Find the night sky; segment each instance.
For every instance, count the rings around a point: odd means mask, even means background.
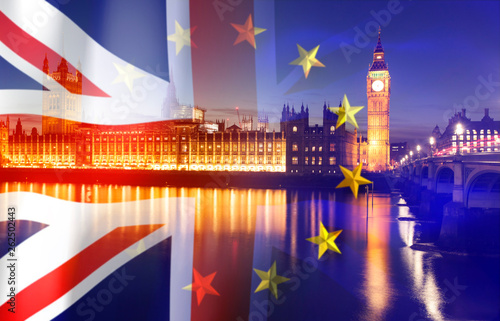
[[[482,119],[484,108],[490,108],[490,115],[496,119],[500,119],[500,61],[500,23],[498,17],[500,7],[498,1],[402,1],[398,7],[403,9],[400,13],[391,15],[391,21],[382,26],[382,43],[391,78],[390,127],[391,142],[408,141],[411,145],[428,140],[430,133],[436,124],[443,130],[454,110],[463,108],[464,100],[468,103],[468,115],[474,120]],[[298,57],[295,42],[309,50],[320,43],[318,58],[327,68],[312,68],[307,80],[302,77],[294,86],[295,92],[271,100],[271,104],[282,104],[284,100],[299,106],[303,102],[309,104],[311,112],[310,124],[321,123],[321,107],[325,100],[336,106],[346,93],[352,105],[365,107],[357,116],[361,132],[366,131],[366,79],[368,68],[377,39],[376,35],[369,37],[369,44],[350,56],[352,62],[348,63],[340,48],[340,43],[354,44],[355,26],[363,31],[369,22],[375,20],[369,11],[387,10],[388,1],[281,1],[282,14],[277,14],[277,56],[283,56],[277,72],[279,79],[301,67],[286,64]],[[481,98],[477,107],[468,96],[475,96],[476,87],[481,84],[479,77],[493,79],[492,93],[483,87],[480,91]],[[264,32],[258,40],[266,41]]]

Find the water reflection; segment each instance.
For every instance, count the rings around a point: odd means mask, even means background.
[[[294,262],[298,259],[317,258],[317,248],[304,240],[309,237],[317,235],[320,221],[330,230],[344,229],[338,242],[343,255],[333,256],[318,265],[319,271],[340,285],[357,300],[361,301],[363,308],[346,312],[339,319],[380,320],[401,320],[418,319],[444,320],[452,318],[462,319],[461,309],[450,309],[455,303],[446,300],[444,280],[453,280],[461,270],[448,270],[440,268],[444,259],[440,255],[416,251],[409,248],[414,242],[416,224],[412,221],[398,221],[396,217],[406,217],[410,215],[408,207],[396,205],[402,202],[400,198],[387,195],[379,195],[375,197],[373,210],[367,206],[366,198],[362,196],[355,200],[350,194],[337,194],[331,191],[239,189],[148,187],[109,185],[23,183],[0,183],[0,193],[23,191],[41,194],[73,202],[92,203],[122,203],[127,201],[150,200],[149,209],[146,214],[139,208],[135,209],[137,225],[141,222],[141,215],[148,215],[152,221],[160,206],[169,207],[169,197],[189,197],[195,201],[195,221],[194,266],[205,266],[204,274],[212,273],[218,268],[218,273],[233,276],[234,282],[227,284],[216,284],[218,292],[241,297],[241,288],[250,288],[252,268],[267,268],[276,258],[275,248],[292,257],[288,262]],[[214,300],[211,305],[220,320],[234,316],[230,308]],[[477,315],[484,315],[480,298],[464,295],[470,305],[477,309]],[[498,288],[490,286],[488,297],[499,299]],[[224,257],[231,257],[225,270],[220,270],[218,263]],[[468,280],[468,287],[483,287],[482,281]],[[249,294],[245,294],[242,300],[250,302]],[[107,218],[119,215],[119,213],[108,213]],[[163,199],[161,206],[153,200]],[[188,204],[180,203],[180,211]],[[281,269],[293,268],[290,263]],[[309,293],[304,293],[304,301],[308,298]],[[326,301],[334,299],[324,296]]]

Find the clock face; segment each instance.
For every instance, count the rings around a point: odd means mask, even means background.
[[[380,80],[377,80],[372,83],[372,88],[373,90],[379,92],[377,91],[381,91],[384,87],[384,83]]]

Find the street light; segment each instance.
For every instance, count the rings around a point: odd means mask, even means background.
[[[433,146],[435,143],[435,138],[431,136],[429,140],[430,144],[430,148],[431,158],[433,157]]]
[[[412,162],[413,151],[411,151],[409,152],[410,158],[410,162]]]
[[[417,150],[418,159],[420,159],[420,154],[421,146],[419,145],[418,144],[416,148]]]
[[[461,152],[460,143],[460,136],[464,134],[462,133],[464,132],[462,124],[458,123],[456,126],[456,128],[455,133],[457,137],[456,141],[457,147],[457,154],[459,154],[459,156]]]

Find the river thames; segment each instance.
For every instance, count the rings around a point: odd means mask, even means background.
[[[218,271],[211,285],[219,295],[206,294],[200,305],[193,292],[191,315],[204,314],[207,320],[418,320],[498,320],[500,295],[499,258],[471,257],[413,250],[409,247],[417,241],[425,241],[440,231],[436,222],[397,219],[414,217],[412,210],[398,194],[375,194],[373,202],[361,193],[356,200],[352,194],[342,191],[302,189],[236,189],[122,186],[116,185],[51,184],[9,182],[0,184],[0,194],[6,194],[11,203],[22,192],[78,203],[100,204],[110,207],[119,203],[142,201],[141,207],[126,209],[138,222],[140,217],[157,215],[158,202],[163,203],[175,198],[181,216],[183,206],[194,203],[194,235],[193,250],[193,265],[203,275]],[[278,285],[278,298],[273,298],[269,290],[254,292],[261,281],[253,269],[267,271],[276,261],[277,273],[291,279]],[[318,246],[305,239],[319,235],[320,222],[330,232],[342,230],[335,242],[342,254],[328,251],[318,260]],[[84,319],[76,311],[77,301],[73,309],[58,316],[57,320]],[[168,275],[151,268],[146,277],[158,280],[169,279]],[[113,212],[108,214],[118,219],[123,214],[114,207]],[[107,225],[109,220],[96,218],[94,224]],[[121,309],[110,304],[107,309],[112,311]],[[54,215],[66,216],[55,208]],[[103,311],[98,317],[107,315]]]

